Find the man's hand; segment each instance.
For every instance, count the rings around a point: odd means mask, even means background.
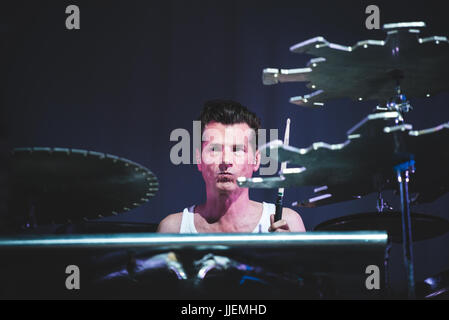
[[[282,219],[278,221],[274,222],[274,214],[272,215],[270,215],[270,220],[271,224],[268,230],[270,232],[290,232],[290,229],[288,224],[286,220]]]

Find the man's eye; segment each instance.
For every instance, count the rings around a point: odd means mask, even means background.
[[[218,146],[212,146],[211,149],[212,152],[217,152],[221,151],[221,148]]]
[[[232,149],[235,149],[232,151],[237,152],[244,152],[244,147],[240,146],[236,146]]]

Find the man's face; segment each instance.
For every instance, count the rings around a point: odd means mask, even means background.
[[[245,123],[241,123],[229,125],[215,122],[211,122],[207,124],[203,133],[203,139],[201,156],[197,150],[197,156],[198,168],[202,173],[208,192],[228,193],[234,191],[238,188],[236,181],[239,176],[250,178],[254,172],[258,170],[260,163],[260,153],[256,151],[255,140],[255,132]]]

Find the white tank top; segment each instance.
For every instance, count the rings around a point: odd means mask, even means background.
[[[252,232],[255,233],[268,233],[268,230],[271,224],[270,221],[270,215],[275,214],[275,205],[271,203],[267,203],[263,202],[263,208],[262,215],[256,227]],[[180,229],[180,233],[199,233],[195,227],[194,222],[194,209],[195,205],[190,207],[183,210],[181,225]]]

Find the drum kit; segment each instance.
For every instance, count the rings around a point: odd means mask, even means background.
[[[408,297],[415,297],[415,287],[412,242],[432,238],[446,233],[449,229],[449,222],[445,219],[429,215],[410,212],[410,205],[431,202],[449,191],[449,150],[446,146],[449,140],[449,122],[423,130],[413,130],[412,125],[406,122],[406,115],[412,108],[406,97],[429,97],[449,89],[449,42],[445,36],[420,37],[420,32],[425,26],[424,22],[387,23],[383,28],[387,35],[386,40],[371,40],[361,41],[352,46],[345,46],[329,42],[324,37],[316,37],[292,46],[290,51],[314,56],[305,68],[289,69],[266,68],[263,72],[263,81],[266,86],[286,82],[305,82],[312,93],[290,98],[291,103],[310,108],[323,108],[328,101],[339,98],[349,98],[355,101],[376,100],[378,104],[374,111],[347,132],[347,139],[340,144],[314,143],[308,148],[297,148],[285,144],[281,141],[273,141],[262,147],[261,151],[269,152],[271,158],[294,167],[282,167],[277,177],[240,178],[238,182],[241,187],[258,188],[277,188],[313,186],[315,194],[311,198],[294,202],[293,207],[316,207],[356,199],[371,193],[378,193],[377,212],[364,213],[346,216],[323,222],[314,228],[319,231],[386,230],[392,242],[402,242],[408,282]],[[385,190],[397,190],[401,200],[401,212],[393,211],[381,196]]]
[[[406,97],[427,97],[449,90],[449,40],[442,36],[420,38],[420,32],[426,25],[420,22],[385,24],[386,40],[363,40],[352,46],[345,46],[329,42],[321,36],[291,46],[290,51],[314,56],[305,68],[289,69],[266,68],[263,72],[263,83],[269,85],[285,82],[305,82],[313,92],[307,95],[291,98],[290,102],[304,107],[323,108],[328,101],[339,98],[350,98],[355,101],[374,100],[378,102],[374,112],[368,115],[347,132],[347,139],[340,144],[315,143],[305,149],[288,145],[288,137],[283,141],[273,141],[260,148],[269,152],[270,157],[283,164],[277,177],[238,178],[240,187],[279,189],[278,202],[282,203],[283,188],[313,186],[315,194],[311,197],[294,202],[292,206],[312,208],[360,198],[372,193],[378,193],[377,211],[346,216],[324,222],[315,227],[315,231],[347,231],[386,230],[391,241],[402,243],[407,274],[409,298],[415,296],[412,242],[433,238],[449,231],[449,222],[445,219],[430,215],[410,212],[410,205],[431,202],[449,191],[449,149],[444,147],[449,140],[449,122],[424,130],[414,130],[411,124],[406,123],[406,115],[412,108]],[[25,233],[38,225],[61,224],[58,233],[120,233],[155,232],[154,224],[104,223],[91,220],[127,212],[147,202],[158,190],[158,180],[150,170],[130,160],[98,152],[65,148],[17,148],[11,154],[9,215],[3,233]],[[387,190],[396,190],[401,198],[401,211],[395,211],[383,200],[382,193]],[[448,277],[439,277],[440,284]]]

